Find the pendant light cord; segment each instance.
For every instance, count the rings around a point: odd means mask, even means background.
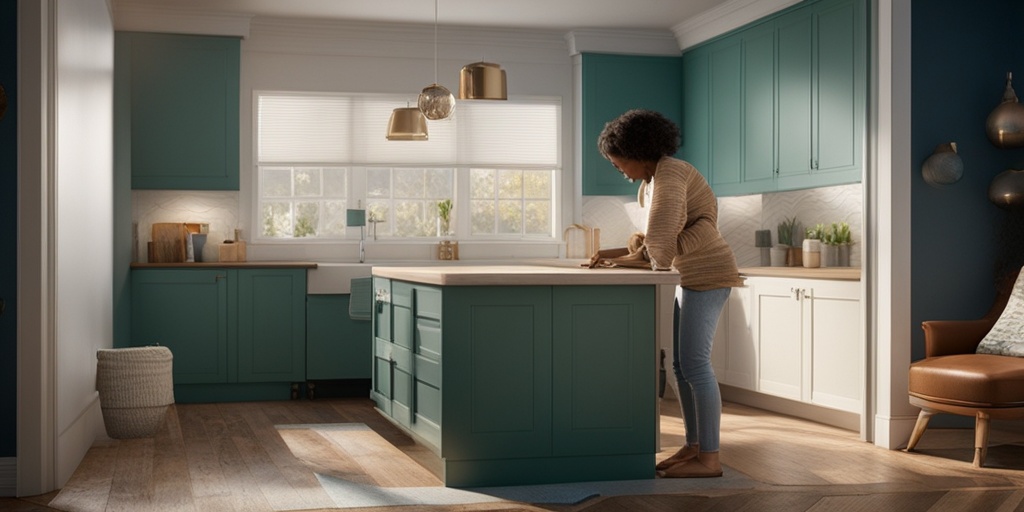
[[[435,4],[434,21],[435,21],[434,34],[434,83],[437,84],[437,44],[438,22],[438,0],[435,0]]]

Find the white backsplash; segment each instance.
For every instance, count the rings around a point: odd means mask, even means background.
[[[132,194],[133,223],[137,225],[138,246],[138,261],[148,261],[147,242],[152,240],[151,224],[162,222],[203,223],[209,224],[209,232],[203,254],[205,261],[216,261],[221,241],[234,237],[234,230],[238,227],[239,191],[193,191],[171,190],[134,190]],[[249,238],[248,233],[243,233],[243,238]]]
[[[819,223],[848,222],[854,243],[851,253],[851,266],[861,266],[862,218],[863,193],[861,183],[831,187],[756,195],[719,198],[719,230],[733,249],[740,267],[760,266],[761,252],[755,245],[755,230],[770,229],[773,243],[777,242],[777,226],[783,219],[795,217],[802,229]],[[601,229],[601,247],[623,247],[631,234],[646,229],[646,210],[640,208],[635,199],[627,196],[584,196],[582,222],[589,226]]]
[[[776,225],[784,219],[795,216],[802,227],[819,223],[848,222],[855,244],[851,253],[851,266],[860,266],[861,258],[863,193],[861,184],[757,195],[719,198],[719,229],[734,251],[739,267],[760,266],[760,249],[755,247],[754,232],[760,229],[770,229],[773,243],[777,241]],[[132,193],[133,222],[138,226],[138,261],[147,261],[146,243],[151,240],[151,225],[157,222],[192,222],[209,224],[210,231],[204,253],[205,261],[215,261],[220,242],[233,237],[234,230],[238,227],[239,191],[183,191],[137,190]],[[631,234],[646,230],[647,210],[640,208],[635,198],[624,196],[583,196],[582,224],[600,229],[601,248],[624,247]],[[243,231],[243,238],[251,239],[250,234]]]

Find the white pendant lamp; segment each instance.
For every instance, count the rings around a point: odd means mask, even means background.
[[[389,121],[386,139],[392,141],[423,141],[428,140],[428,135],[426,119],[423,114],[418,108],[410,107],[394,108]]]
[[[459,99],[507,100],[507,82],[506,73],[497,63],[485,62],[481,61],[464,66],[461,71],[460,78]]]
[[[437,0],[435,0],[435,9],[434,16],[435,20],[434,33],[434,83],[423,89],[418,99],[418,108],[427,119],[432,120],[439,120],[448,118],[454,112],[455,106],[455,99],[452,93],[446,88],[437,83],[437,32],[438,28],[437,19]]]

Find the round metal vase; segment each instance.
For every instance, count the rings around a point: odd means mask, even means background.
[[[1012,73],[1008,73],[1002,101],[989,115],[986,122],[986,133],[989,139],[996,147],[1006,149],[1024,147],[1024,105],[1020,104],[1012,86]]]
[[[990,201],[999,206],[1007,209],[1020,207],[1024,202],[1024,171],[1020,170],[1006,170],[995,177],[990,184],[988,193]]]
[[[960,180],[963,174],[963,162],[957,152],[956,143],[951,142],[938,145],[933,152],[925,161],[922,166],[922,177],[930,185],[939,187],[952,184]]]

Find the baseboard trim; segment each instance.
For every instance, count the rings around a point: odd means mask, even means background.
[[[17,461],[16,457],[0,457],[0,497],[14,497],[16,494]]]
[[[720,386],[723,400],[796,417],[856,432],[860,432],[860,418],[858,414],[805,403],[725,385]]]

